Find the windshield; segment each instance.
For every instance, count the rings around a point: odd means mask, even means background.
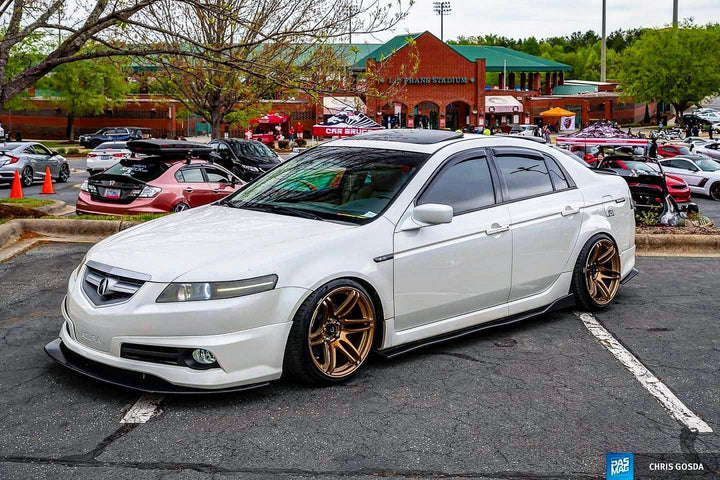
[[[268,157],[275,158],[275,155],[270,149],[260,142],[256,142],[233,142],[232,145],[234,150],[236,154],[243,156],[249,156]]]
[[[636,161],[624,161],[624,163],[629,169],[633,170],[651,172],[657,172],[654,169],[644,162]]]
[[[169,164],[159,161],[134,161],[130,159],[125,159],[106,170],[102,175],[118,175],[128,177],[144,183],[157,179],[159,177],[170,168]]]
[[[713,160],[707,159],[696,160],[695,162],[700,169],[704,171],[716,171],[720,170],[720,163]]]
[[[427,158],[428,154],[383,149],[344,147],[316,147],[283,163],[225,200],[221,203],[232,207],[292,214],[288,207],[302,213],[309,213],[323,218],[363,224],[369,222],[386,208]]]
[[[676,147],[679,152],[684,155],[687,155],[692,153],[688,147],[684,146],[678,146]]]
[[[123,143],[104,143],[100,145],[94,150],[118,149],[125,149],[127,144]]]

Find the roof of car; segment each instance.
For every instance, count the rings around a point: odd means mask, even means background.
[[[463,133],[459,132],[442,130],[414,129],[384,129],[361,134],[345,139],[347,141],[360,140],[379,141],[426,145],[440,143],[446,141],[459,139],[463,138]]]

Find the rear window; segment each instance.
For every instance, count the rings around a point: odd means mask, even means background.
[[[118,149],[126,149],[126,145],[123,143],[103,143],[96,148],[96,150]]]
[[[119,163],[114,165],[103,173],[107,175],[118,175],[132,178],[142,182],[148,182],[157,179],[166,171],[170,168],[169,164],[159,161],[133,161],[123,160]]]

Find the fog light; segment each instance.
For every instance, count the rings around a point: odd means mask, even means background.
[[[195,349],[192,353],[192,358],[198,363],[202,365],[210,365],[216,362],[216,358],[214,356],[210,351],[203,349]]]

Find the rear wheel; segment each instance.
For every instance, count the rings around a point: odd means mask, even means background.
[[[181,202],[174,207],[172,211],[175,212],[179,212],[184,211],[190,208],[186,203]]]
[[[34,178],[34,174],[32,168],[28,166],[26,166],[23,170],[21,176],[21,180],[22,184],[24,187],[28,187],[32,185]]]
[[[68,165],[67,164],[63,164],[60,169],[60,171],[57,180],[58,183],[64,183],[69,179],[70,175],[70,170]]]
[[[619,289],[621,277],[621,269],[620,256],[617,248],[611,238],[603,233],[591,238],[583,248],[577,260],[573,275],[572,288],[578,304],[587,310],[599,310],[608,306],[615,297]]]
[[[720,201],[720,182],[717,182],[712,185],[711,186],[709,191],[710,195],[714,200],[719,201]]]
[[[363,286],[351,280],[336,280],[325,285],[312,294],[301,306],[295,316],[288,340],[284,361],[284,370],[300,381],[316,386],[329,385],[347,380],[359,371],[367,359],[372,348],[376,326],[376,311],[370,296]]]

